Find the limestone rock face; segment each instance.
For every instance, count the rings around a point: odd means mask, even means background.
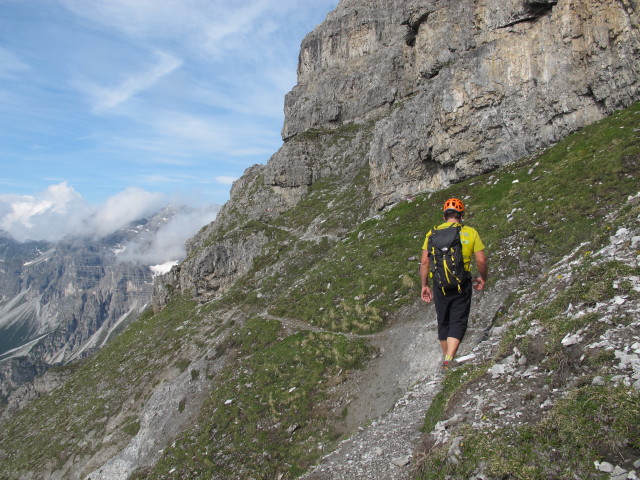
[[[269,222],[304,199],[316,181],[332,177],[348,183],[359,170],[366,169],[371,200],[369,214],[414,193],[438,190],[474,175],[481,174],[551,145],[570,133],[640,99],[640,42],[638,2],[629,0],[344,0],[303,40],[299,56],[298,83],[285,98],[284,146],[264,165],[252,166],[233,186],[230,199],[214,221],[189,242],[190,259],[157,284],[154,305],[159,309],[167,300],[169,291],[190,291],[208,298],[222,292],[251,268],[253,258],[260,254],[266,239],[238,229],[246,221]]]
[[[172,286],[178,286],[181,292],[189,292],[204,301],[214,298],[219,290],[229,286],[250,269],[253,258],[259,254],[262,246],[266,243],[266,237],[262,234],[256,234],[236,239],[225,239],[209,247],[200,249],[178,267],[174,267],[163,279],[155,284],[153,304],[156,310],[162,307],[169,298],[173,290]]]
[[[365,120],[380,114],[368,155],[376,209],[412,192],[437,189],[511,161],[553,143],[573,131],[639,99],[638,73],[640,69],[638,2],[594,1],[461,0],[449,1],[369,1],[344,0],[303,42],[300,55],[298,85],[286,96],[284,136],[286,140],[310,128]]]

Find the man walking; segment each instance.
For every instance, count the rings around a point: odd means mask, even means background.
[[[448,369],[466,332],[471,303],[472,289],[483,290],[487,279],[488,267],[483,244],[476,230],[461,223],[465,212],[464,203],[455,197],[444,202],[443,211],[444,222],[427,233],[422,250],[420,272],[422,285],[421,298],[428,303],[434,298],[438,327],[438,336],[444,357],[442,368]],[[460,273],[456,273],[455,261],[452,253],[461,254],[463,264],[460,268]],[[474,255],[479,276],[472,279],[470,264]],[[429,287],[429,278],[433,278],[434,288]]]

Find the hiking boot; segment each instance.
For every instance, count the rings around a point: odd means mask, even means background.
[[[443,370],[448,370],[449,368],[449,363],[448,361],[444,361],[441,368]]]

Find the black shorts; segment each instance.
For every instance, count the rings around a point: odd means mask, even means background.
[[[434,300],[436,310],[438,327],[438,340],[445,340],[449,337],[458,338],[461,342],[464,337],[467,327],[470,310],[472,293],[472,281],[467,281],[461,288],[460,293],[457,288],[450,289],[443,293],[442,289],[435,287],[433,288]]]

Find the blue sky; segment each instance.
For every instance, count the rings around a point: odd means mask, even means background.
[[[91,214],[112,204],[135,209],[138,203],[156,205],[171,197],[202,205],[224,203],[228,198],[231,181],[254,163],[265,163],[281,145],[284,95],[295,85],[300,41],[335,8],[339,0],[0,0],[0,228],[10,231],[17,226],[23,228],[19,238],[36,237],[51,219],[73,214],[70,207],[80,205]]]

